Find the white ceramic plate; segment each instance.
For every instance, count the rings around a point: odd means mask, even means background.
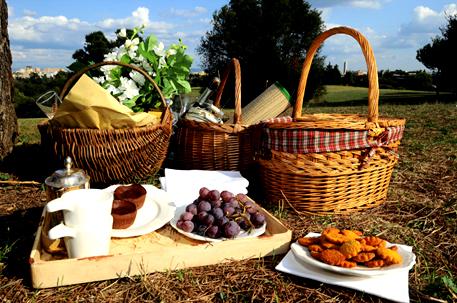
[[[175,216],[170,220],[170,225],[180,233],[190,238],[197,240],[211,242],[218,242],[228,240],[230,240],[226,238],[215,238],[217,239],[202,236],[192,233],[184,231],[177,227],[176,223],[179,219],[181,215],[185,210],[186,206],[183,206],[176,209]],[[257,237],[261,235],[265,232],[266,228],[266,221],[264,225],[259,228],[251,230],[250,232],[245,231],[241,229],[240,233],[234,239],[245,238],[252,238]]]
[[[341,274],[355,276],[368,277],[381,275],[393,273],[393,272],[408,271],[412,268],[415,263],[416,256],[411,252],[404,249],[400,246],[398,246],[398,252],[402,257],[403,260],[401,264],[392,265],[384,267],[378,268],[370,268],[366,267],[358,266],[351,268],[343,268],[338,266],[334,266],[324,263],[313,258],[310,253],[307,247],[305,247],[297,243],[291,243],[291,249],[296,258],[308,264],[327,270]],[[392,246],[389,243],[388,246]]]
[[[152,185],[145,185],[141,185],[145,188],[147,192],[144,204],[138,211],[134,222],[131,226],[125,229],[113,229],[111,235],[119,238],[139,236],[152,232],[162,227],[170,221],[174,217],[176,208],[168,194],[168,193],[155,187]],[[114,185],[104,189],[113,193],[114,191],[119,185]]]

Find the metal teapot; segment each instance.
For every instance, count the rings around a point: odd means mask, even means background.
[[[70,157],[67,157],[64,162],[65,168],[57,170],[50,176],[45,179],[46,196],[47,202],[53,200],[62,196],[65,192],[73,190],[89,188],[90,187],[89,183],[90,177],[86,174],[84,170],[72,167],[73,163]],[[49,213],[45,214],[41,236],[41,243],[43,248],[48,252],[54,254],[62,254],[66,253],[65,245],[63,239],[51,240],[48,236],[48,231],[53,227],[59,224],[63,219],[63,214],[60,210],[59,212]]]

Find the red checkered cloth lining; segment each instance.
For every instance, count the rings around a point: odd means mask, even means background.
[[[375,137],[369,136],[369,130],[327,129],[328,130],[317,129],[310,129],[306,130],[300,129],[275,129],[265,128],[264,131],[265,138],[264,143],[264,148],[284,152],[295,154],[317,153],[324,152],[334,152],[344,150],[350,150],[380,147],[399,140],[403,137],[404,126],[387,127],[381,134]]]
[[[262,121],[262,123],[288,123],[293,121],[292,117],[288,116],[284,116],[286,117],[280,117],[272,118],[265,120]]]

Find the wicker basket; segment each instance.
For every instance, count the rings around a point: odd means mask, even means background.
[[[89,175],[92,183],[125,183],[143,179],[156,173],[159,169],[167,154],[171,133],[172,120],[171,113],[159,88],[152,78],[143,70],[135,66],[118,62],[107,61],[92,65],[83,69],[67,80],[60,94],[62,100],[68,92],[70,86],[85,73],[92,69],[105,65],[116,65],[128,67],[142,74],[147,80],[151,82],[160,95],[163,107],[160,123],[150,126],[121,129],[106,129],[102,130],[94,129],[64,128],[56,126],[46,121],[38,125],[41,136],[42,145],[51,156],[55,165],[61,166],[65,157],[70,156],[76,167],[84,169]]]
[[[403,133],[405,119],[378,118],[378,103],[379,93],[376,62],[371,48],[367,40],[358,31],[345,27],[337,27],[324,32],[315,39],[311,45],[304,63],[297,93],[297,98],[294,108],[293,119],[265,124],[263,146],[263,153],[259,160],[262,179],[267,199],[273,203],[286,199],[297,211],[316,214],[348,213],[378,206],[385,201],[392,171],[398,160],[396,151]],[[369,87],[368,92],[368,116],[333,114],[302,114],[303,97],[310,67],[315,53],[325,39],[335,34],[346,34],[352,36],[361,46],[368,68]]]
[[[232,59],[230,65],[226,68],[216,95],[214,105],[220,107],[221,98],[227,80],[233,68],[235,79],[235,109],[233,123],[220,124],[208,122],[201,122],[183,119],[178,124],[175,137],[175,150],[174,167],[182,169],[223,170],[231,170],[244,171],[249,169],[254,162],[254,149],[255,144],[253,139],[257,137],[253,132],[255,127],[241,124],[241,71],[238,59]]]

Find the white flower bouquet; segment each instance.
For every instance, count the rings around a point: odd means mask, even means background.
[[[132,33],[128,38],[126,29],[122,29],[118,32],[118,36],[126,39],[123,45],[115,48],[105,56],[105,61],[117,61],[137,66],[143,68],[153,79],[161,90],[166,99],[172,99],[175,95],[188,93],[192,90],[188,80],[192,59],[189,55],[185,54],[187,48],[180,39],[178,44],[172,44],[167,50],[164,46],[154,35],[149,35],[145,40],[139,35],[144,33],[143,27],[133,29]],[[161,101],[159,94],[154,88],[151,82],[145,81],[144,76],[137,72],[121,66],[107,65],[100,68],[104,75],[93,78],[122,103],[136,112],[149,111],[160,107]]]

